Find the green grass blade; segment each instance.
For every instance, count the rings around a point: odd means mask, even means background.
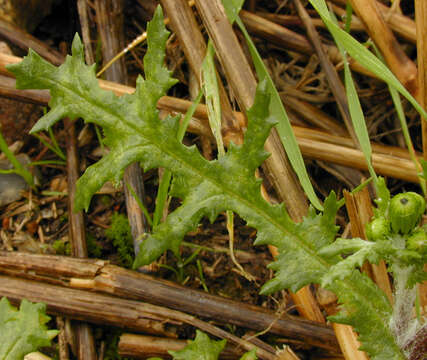
[[[411,94],[410,94],[383,62],[345,31],[335,24],[329,13],[325,0],[309,0],[310,2],[319,14],[333,37],[336,43],[340,43],[352,58],[358,62],[368,70],[394,88],[406,98],[422,116],[427,120],[427,114],[424,110]]]
[[[309,200],[313,206],[321,211],[323,208],[314,190],[307,172],[302,155],[293,132],[291,124],[276,88],[260,56],[241,19],[237,17],[236,22],[244,35],[248,45],[256,70],[260,82],[265,79],[267,83],[267,91],[270,95],[271,99],[269,108],[271,114],[278,122],[276,126],[283,145],[290,162]]]
[[[351,72],[344,46],[341,41],[336,39],[336,43],[343,59],[344,67],[344,76],[346,93],[350,115],[357,138],[361,149],[365,157],[370,175],[374,180],[375,185],[378,180],[372,164],[372,150],[364,115]],[[335,16],[331,11],[330,16],[333,22],[337,23]]]
[[[170,185],[172,177],[171,172],[167,169],[165,169],[164,173],[159,185],[158,192],[155,203],[155,208],[153,216],[152,226],[153,228],[160,224],[164,208],[166,204]],[[200,91],[197,97],[186,113],[183,120],[180,125],[178,130],[177,137],[179,141],[182,141],[189,123],[197,107],[201,100],[203,93],[204,92]]]
[[[205,97],[207,107],[209,123],[217,144],[217,147],[219,156],[223,156],[225,152],[221,132],[221,109],[219,91],[216,70],[214,62],[214,57],[215,51],[212,42],[208,41],[207,53],[202,65],[202,77],[203,81],[202,86]]]
[[[14,172],[19,175],[27,182],[30,187],[35,188],[35,186],[33,176],[18,160],[15,156],[10,150],[1,132],[1,126],[0,128],[0,150],[2,151],[13,166],[14,167],[13,172]]]

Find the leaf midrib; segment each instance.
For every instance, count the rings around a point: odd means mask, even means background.
[[[319,256],[300,239],[298,235],[291,234],[287,229],[281,226],[281,224],[276,221],[274,216],[267,213],[262,209],[250,202],[244,197],[239,196],[238,193],[229,191],[229,187],[225,186],[220,182],[218,183],[215,178],[210,177],[200,171],[190,163],[186,162],[182,158],[177,156],[176,152],[172,152],[164,149],[160,144],[150,139],[147,142],[152,144],[170,157],[176,160],[192,172],[197,174],[202,179],[206,179],[229,196],[229,197],[234,198],[248,208],[266,220],[279,230],[281,233],[289,235],[298,242],[299,246],[319,264],[324,266],[325,273],[331,266],[324,259]],[[57,86],[61,87],[65,90],[77,95],[79,97],[85,102],[100,110],[101,113],[104,112],[117,117],[130,128],[140,134],[142,138],[147,139],[138,127],[132,123],[128,121],[123,117],[115,112],[108,111],[109,107],[105,108],[96,103],[90,101],[80,94],[81,93],[58,82],[53,81]],[[340,280],[349,288],[353,289],[352,282],[345,280]],[[369,301],[365,301],[371,307],[371,313],[376,313],[376,311]],[[366,297],[358,291],[353,291],[363,298]]]
[[[216,187],[220,189],[229,196],[236,199],[242,203],[248,208],[257,213],[261,217],[265,219],[276,227],[280,232],[290,236],[294,239],[296,239],[301,247],[321,264],[325,267],[325,272],[331,266],[319,256],[299,238],[299,236],[292,234],[278,222],[275,220],[275,216],[267,214],[257,206],[250,202],[244,197],[240,196],[235,192],[228,191],[229,187],[220,182],[218,183],[215,178],[213,178],[200,171],[190,163],[186,162],[182,158],[177,156],[176,152],[165,150],[158,142],[154,141],[156,137],[152,139],[147,139],[138,127],[131,122],[130,122],[120,113],[109,111],[109,107],[105,107],[100,106],[99,102],[95,102],[91,101],[85,97],[78,91],[69,86],[65,86],[63,83],[56,80],[44,79],[42,80],[53,83],[55,86],[63,89],[64,93],[69,92],[83,100],[80,102],[86,102],[91,106],[97,108],[101,112],[107,113],[111,116],[118,117],[120,121],[136,132],[149,143],[161,150],[161,152],[176,160],[191,170],[189,171],[195,173],[202,179],[207,179]],[[105,91],[98,87],[101,92]]]

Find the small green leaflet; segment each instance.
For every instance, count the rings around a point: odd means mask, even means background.
[[[174,360],[214,360],[218,359],[219,355],[224,348],[227,340],[215,341],[211,340],[206,334],[198,330],[196,332],[196,337],[194,341],[190,341],[188,345],[184,349],[177,351],[168,351],[173,357]]]
[[[204,333],[196,329],[196,337],[194,341],[189,341],[189,343],[184,349],[177,351],[168,351],[173,357],[174,360],[217,360],[220,354],[223,350],[226,344],[226,340],[222,340],[218,341],[212,340]],[[241,357],[241,360],[256,360],[257,358],[255,348],[249,352],[245,354]]]
[[[37,350],[41,347],[50,346],[51,340],[58,334],[58,330],[48,330],[46,324],[50,319],[45,312],[45,305],[41,303],[33,304],[24,299],[21,303],[19,311],[13,306],[9,302],[4,296],[0,301],[0,360],[16,360],[21,359],[27,354]]]

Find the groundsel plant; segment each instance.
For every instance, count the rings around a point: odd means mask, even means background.
[[[164,65],[165,48],[168,32],[164,27],[162,10],[160,6],[148,26],[148,49],[144,59],[145,78],[138,77],[135,94],[118,97],[99,88],[94,66],[85,66],[82,42],[77,34],[73,42],[72,52],[63,65],[56,67],[48,63],[31,50],[21,63],[7,67],[17,77],[17,87],[21,89],[50,89],[50,111],[39,120],[31,132],[47,129],[63,118],[80,118],[103,127],[106,145],[111,149],[102,159],[87,169],[78,182],[74,210],[88,209],[92,196],[108,180],[119,181],[126,166],[138,160],[146,170],[161,167],[170,171],[173,177],[169,194],[182,200],[181,205],[167,217],[165,221],[155,225],[152,232],[144,240],[134,264],[135,269],[156,260],[164,251],[169,250],[178,256],[184,235],[196,227],[205,215],[212,221],[223,211],[234,211],[258,232],[255,245],[270,244],[278,247],[279,255],[270,266],[276,276],[262,287],[261,292],[266,295],[284,288],[295,292],[307,284],[316,283],[335,293],[340,301],[340,311],[329,320],[352,325],[359,335],[362,347],[373,359],[419,359],[426,332],[425,320],[412,316],[416,294],[416,284],[427,278],[423,268],[426,258],[426,231],[418,224],[425,207],[419,196],[408,194],[397,200],[392,199],[382,179],[376,180],[378,196],[374,219],[369,227],[369,240],[337,238],[336,213],[339,207],[334,191],[325,199],[321,213],[311,207],[302,223],[293,223],[283,205],[268,204],[262,197],[260,191],[261,180],[255,177],[255,171],[269,155],[264,149],[264,142],[277,121],[271,114],[271,86],[264,76],[258,86],[253,107],[247,110],[248,126],[243,145],[230,144],[224,155],[215,160],[209,161],[203,158],[195,146],[186,147],[177,136],[179,118],[170,116],[160,121],[156,103],[176,82]],[[395,287],[394,306],[371,279],[358,270],[364,261],[375,263],[384,259],[393,275]]]

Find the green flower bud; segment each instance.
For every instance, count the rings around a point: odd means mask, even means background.
[[[422,215],[425,211],[426,204],[424,198],[419,194],[412,192],[398,194],[391,199],[389,213],[392,230],[397,233],[408,234],[418,225]]]
[[[390,233],[390,223],[387,219],[383,217],[379,217],[374,219],[369,223],[366,224],[366,235],[368,240],[375,241],[383,239]]]
[[[419,229],[409,236],[407,240],[407,249],[416,251],[421,255],[427,255],[427,235],[424,229]]]

